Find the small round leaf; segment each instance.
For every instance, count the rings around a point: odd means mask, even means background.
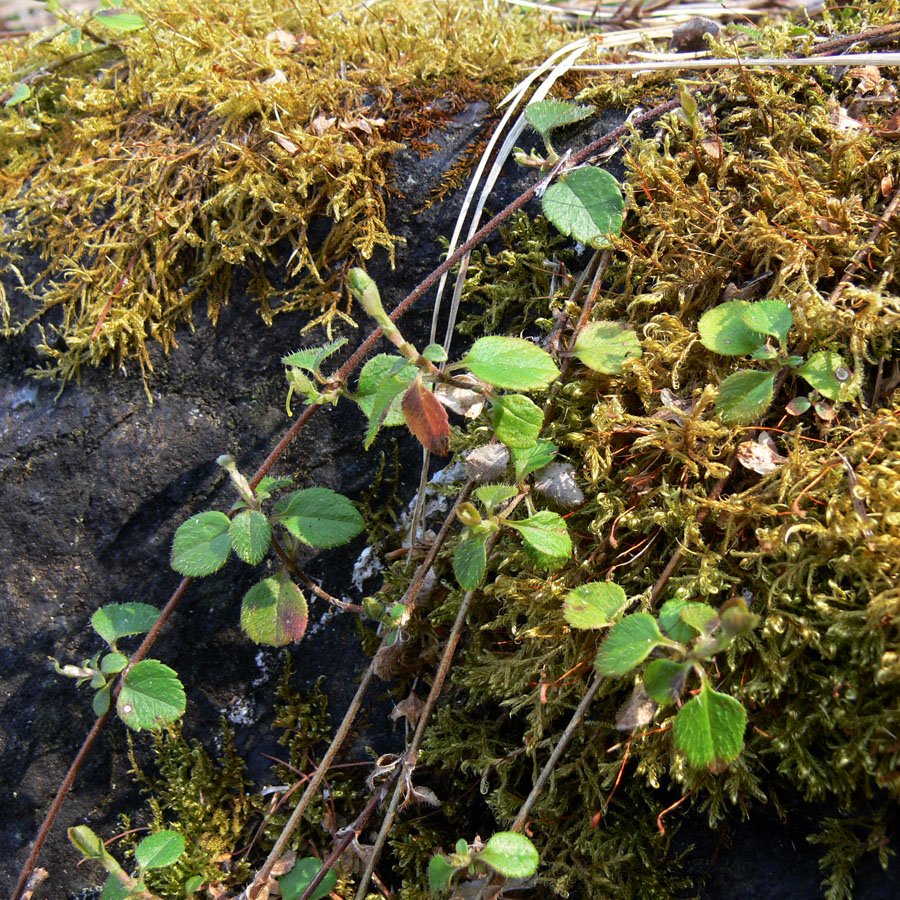
[[[764,337],[747,326],[743,318],[751,304],[741,299],[721,304],[706,312],[701,316],[698,325],[702,345],[713,352],[726,356],[751,354],[755,349],[765,343]]]
[[[546,190],[542,202],[544,213],[562,234],[572,237],[583,244],[602,249],[610,246],[609,238],[620,234],[624,212],[624,201],[619,184],[613,176],[604,170],[588,166],[579,168],[563,176]]]
[[[497,872],[507,878],[528,878],[536,872],[539,861],[538,851],[533,844],[526,836],[513,832],[499,832],[492,836],[476,858],[485,863]]]
[[[684,752],[689,762],[698,767],[717,767],[732,761],[741,752],[747,717],[746,711],[740,702],[734,698],[714,690],[705,682],[699,695],[688,702],[676,715],[673,732],[676,746]]]
[[[184,690],[176,672],[159,661],[150,659],[139,662],[126,673],[117,703],[117,711],[120,718],[131,728],[138,731],[145,729],[157,729],[176,720],[184,713],[186,702]]]
[[[94,612],[91,619],[91,624],[95,631],[112,647],[120,637],[147,632],[152,628],[158,618],[160,610],[153,606],[143,603],[112,603],[104,606]]]
[[[663,640],[655,619],[650,614],[641,612],[628,615],[615,624],[608,634],[597,655],[596,666],[602,675],[623,675],[642,662]]]
[[[486,548],[487,534],[479,534],[461,541],[455,550],[453,561],[453,570],[459,584],[466,590],[472,590],[480,584],[484,576],[486,568]]]
[[[185,839],[179,832],[172,830],[164,830],[150,835],[142,840],[135,849],[135,859],[139,867],[146,869],[164,868],[175,863],[184,851],[185,847]]]
[[[185,522],[177,529],[173,544],[171,563],[173,569],[183,575],[193,577],[201,577],[214,573],[224,565],[231,551],[231,541],[228,533],[231,522],[224,513],[217,511],[208,511],[192,517]]]
[[[572,545],[564,519],[555,512],[544,510],[526,519],[516,521],[506,520],[505,524],[519,532],[522,536],[526,551],[536,564],[545,568],[551,568],[565,562],[572,555]]]
[[[610,625],[627,604],[626,594],[620,586],[612,582],[593,582],[576,587],[569,593],[564,600],[564,618],[573,628],[586,629],[600,628]]]
[[[364,529],[364,520],[348,498],[329,489],[320,487],[297,491],[277,502],[273,513],[289,532],[302,541],[315,547],[330,548],[347,543]]]
[[[278,647],[300,640],[306,631],[308,620],[308,607],[304,596],[300,589],[283,572],[274,578],[267,578],[253,586],[244,596],[241,613],[241,626],[254,643]]]
[[[788,332],[793,323],[793,313],[787,304],[778,300],[763,300],[753,303],[748,303],[746,307],[742,308],[741,317],[744,324],[754,332],[776,337],[782,346],[786,344]]]
[[[592,370],[605,374],[622,374],[623,364],[628,357],[640,358],[642,354],[641,345],[633,329],[621,323],[601,321],[588,324],[579,334],[573,349],[573,354]]]
[[[443,855],[437,854],[429,861],[428,870],[428,874],[429,890],[435,894],[441,894],[449,889],[452,877],[457,870]]]
[[[840,355],[831,351],[820,351],[811,355],[804,365],[797,369],[795,373],[802,377],[817,391],[830,400],[834,401],[846,399],[846,394],[850,393],[849,388],[845,391],[844,387],[849,381],[852,375]]]
[[[322,862],[312,856],[298,860],[290,871],[278,879],[282,900],[296,900],[303,894],[307,887],[311,883],[322,867]],[[325,875],[320,883],[310,896],[310,900],[321,900],[329,895],[336,885],[337,877],[333,870],[329,870]]]
[[[477,378],[493,386],[509,390],[539,390],[545,388],[559,376],[559,370],[548,353],[531,342],[521,338],[497,336],[490,336],[478,339],[462,362]]]
[[[716,407],[723,422],[734,425],[743,425],[751,423],[765,412],[772,402],[775,377],[775,373],[749,370],[741,370],[728,377],[720,384]]]
[[[255,565],[261,562],[269,548],[271,537],[271,530],[267,519],[262,513],[256,510],[245,510],[237,515],[232,521],[229,530],[229,534],[234,551],[243,561],[251,565]]]
[[[497,438],[509,447],[524,449],[536,444],[543,422],[544,415],[542,410],[527,397],[519,394],[492,397],[493,428]]]
[[[690,663],[678,663],[671,660],[658,659],[650,662],[645,669],[643,676],[643,682],[647,695],[661,705],[670,704],[681,695],[687,673],[690,668]]]
[[[545,137],[553,129],[581,121],[596,112],[594,106],[582,106],[551,98],[529,104],[525,110],[525,117],[529,124]]]

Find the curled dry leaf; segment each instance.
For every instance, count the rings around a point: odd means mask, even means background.
[[[454,412],[467,418],[476,418],[483,410],[485,403],[485,399],[483,394],[452,385],[440,383],[434,387],[434,394],[444,406]],[[481,384],[474,376],[463,374],[456,377],[456,381],[460,381],[472,384]]]
[[[286,151],[292,155],[296,155],[299,150],[299,146],[284,135],[276,132],[271,132],[276,142]]]
[[[686,420],[683,416],[688,416],[692,413],[694,406],[693,400],[686,398],[681,398],[665,387],[660,393],[660,400],[663,406],[651,415],[651,418],[660,420],[673,422],[680,426],[684,426]],[[685,415],[680,415],[679,411]]]
[[[570,508],[580,505],[584,500],[584,495],[575,479],[575,470],[573,464],[566,462],[554,462],[542,468],[535,473],[534,491],[547,497],[560,506]]]
[[[780,466],[787,462],[787,458],[780,455],[777,450],[772,439],[767,433],[763,433],[757,440],[744,442],[739,445],[736,453],[738,461],[743,467],[762,475],[766,475],[774,471]]]
[[[863,123],[849,115],[845,107],[835,104],[831,109],[829,116],[829,122],[838,132],[846,132],[864,129],[866,127]]]
[[[502,479],[509,464],[510,456],[509,449],[502,443],[496,442],[483,445],[472,450],[465,458],[465,465],[468,475],[479,482],[488,482]]]
[[[404,716],[413,728],[417,725],[425,704],[412,690],[407,698],[396,705],[390,714],[390,718],[394,721]]]
[[[337,122],[337,117],[327,117],[320,113],[312,120],[309,126],[309,130],[316,135],[320,136]]]
[[[286,83],[288,79],[284,71],[280,69],[275,69],[273,74],[268,78],[263,81],[263,84],[270,85]]]
[[[653,699],[648,696],[642,683],[637,683],[634,688],[632,696],[619,712],[615,725],[616,729],[622,731],[630,731],[636,728],[643,727],[651,722],[659,705]]]
[[[347,131],[358,130],[370,135],[373,134],[373,127],[379,127],[385,125],[385,119],[381,118],[376,118],[359,117],[349,120],[343,120],[339,123],[339,127]]]
[[[402,651],[401,643],[399,639],[395,639],[393,643],[389,645],[382,644],[376,653],[373,662],[374,672],[381,679],[388,682],[396,673]]]
[[[270,874],[274,878],[280,877],[290,871],[296,863],[297,855],[295,851],[291,850],[283,854],[276,862],[273,866]]]
[[[292,33],[284,29],[279,28],[269,32],[265,35],[265,39],[272,42],[278,43],[283,50],[288,51],[293,50],[297,42],[297,37]]]

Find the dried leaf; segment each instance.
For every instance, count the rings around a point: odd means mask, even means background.
[[[446,456],[449,449],[450,426],[446,410],[422,381],[420,374],[415,379],[403,396],[401,408],[409,430],[430,452],[438,456]]]
[[[847,77],[860,80],[857,86],[857,92],[861,94],[868,93],[876,89],[882,79],[879,67],[869,65],[849,69],[846,74]]]
[[[293,868],[297,859],[297,855],[295,851],[291,850],[283,854],[276,862],[273,866],[271,871],[271,875],[274,879],[285,874]]]
[[[311,121],[309,128],[310,131],[318,136],[320,136],[337,122],[337,117],[327,117],[320,113]]]
[[[692,399],[679,397],[667,388],[663,388],[660,393],[660,400],[664,407],[651,414],[650,418],[673,422],[680,426],[684,426],[686,421],[685,416],[691,415],[695,404]],[[678,411],[683,412],[684,416],[680,415]]]
[[[376,118],[359,117],[349,120],[343,120],[339,123],[339,127],[345,130],[360,130],[369,135],[373,134],[373,126],[378,127],[385,125],[385,119],[381,118]]]
[[[284,135],[276,132],[270,132],[278,144],[285,150],[292,155],[295,155],[299,150],[299,146]]]
[[[297,37],[292,33],[284,29],[279,28],[269,32],[265,36],[266,40],[278,43],[284,51],[290,51],[294,49],[297,43]]]
[[[741,443],[737,449],[737,459],[742,466],[761,475],[769,474],[788,461],[786,457],[780,456],[771,438],[767,433],[763,433],[757,441],[749,441]]]
[[[447,384],[439,383],[434,387],[434,394],[444,406],[454,412],[467,418],[477,418],[481,413],[485,404],[484,394]],[[481,384],[474,376],[463,374],[456,377],[456,381],[461,381],[472,384]]]
[[[567,462],[554,462],[537,471],[535,477],[534,490],[550,499],[562,507],[574,507],[580,505],[584,500],[584,494],[576,482],[574,465]]]
[[[875,133],[880,137],[885,139],[894,140],[900,139],[900,108],[881,126],[874,129]]]
[[[408,697],[395,706],[390,714],[390,718],[394,721],[404,716],[413,728],[417,725],[425,704],[412,690]]]
[[[700,141],[700,146],[708,156],[717,160],[722,158],[723,153],[721,141],[716,138],[707,138]]]
[[[468,475],[479,482],[487,482],[502,479],[509,464],[510,456],[510,451],[503,443],[493,442],[473,449],[465,458],[465,465]]]
[[[400,640],[398,639],[389,645],[382,644],[376,653],[373,662],[374,673],[381,679],[388,682],[396,673],[402,651]]]
[[[636,728],[645,726],[651,722],[659,705],[653,699],[648,696],[642,682],[634,686],[632,696],[619,712],[615,725],[616,729],[622,731],[630,731]]]
[[[263,81],[263,84],[270,85],[284,83],[288,80],[286,75],[282,69],[275,69],[273,75]]]
[[[849,115],[845,107],[835,104],[831,109],[829,116],[829,122],[837,131],[844,132],[864,129],[866,127],[863,123]]]

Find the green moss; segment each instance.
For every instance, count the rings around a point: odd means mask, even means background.
[[[0,306],[7,336],[34,319],[42,323],[48,375],[67,379],[111,354],[119,365],[134,357],[144,374],[151,368],[147,340],[173,346],[178,324],[191,323],[197,301],[203,299],[213,320],[229,297],[234,266],[247,267],[263,319],[298,308],[321,313],[316,321],[329,328],[335,316],[347,315],[341,288],[344,267],[382,247],[392,251],[397,242],[385,223],[391,154],[405,141],[425,152],[427,134],[470,98],[496,98],[519,77],[520,66],[543,55],[561,36],[498,2],[409,4],[397,0],[353,7],[335,2],[248,0],[223,4],[207,0],[198,8],[173,0],[131,3],[148,25],[112,47],[76,58],[65,38],[6,41],[0,49],[0,84],[12,85],[42,65],[51,69],[32,83],[33,98],[0,114],[0,156],[4,162],[0,193],[7,218],[0,244],[7,256],[4,268],[16,276],[21,255],[38,253],[46,266],[26,287],[34,308],[13,318],[1,295]],[[450,105],[429,102],[449,95]]]

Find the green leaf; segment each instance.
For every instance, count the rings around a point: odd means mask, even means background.
[[[619,184],[613,176],[604,170],[593,167],[581,167],[565,175],[547,189],[542,200],[543,212],[561,233],[572,237],[583,244],[602,249],[610,246],[609,238],[620,234],[624,212],[624,201]]]
[[[522,448],[533,446],[537,441],[543,422],[543,411],[527,397],[519,394],[492,397],[493,427],[497,438],[509,447]]]
[[[105,674],[116,674],[120,672],[127,666],[128,659],[123,653],[114,652],[105,655],[101,660],[100,669]]]
[[[451,880],[457,869],[442,855],[438,854],[433,857],[429,862],[428,869],[428,874],[429,890],[435,894],[440,894],[449,890]]]
[[[110,646],[114,646],[117,640],[124,636],[145,633],[153,627],[160,613],[156,607],[143,603],[112,603],[104,606],[94,612],[91,619],[91,624],[94,629]]]
[[[258,500],[263,501],[269,499],[274,492],[292,484],[293,479],[289,477],[283,477],[277,478],[267,476],[261,479],[255,491],[255,495]]]
[[[290,871],[278,879],[279,886],[283,900],[297,900],[303,893],[322,867],[322,861],[312,857],[299,859]],[[321,900],[329,895],[336,885],[337,877],[333,869],[328,871],[319,885],[311,894],[310,900]]]
[[[558,377],[559,371],[549,354],[531,342],[521,338],[496,336],[489,336],[476,341],[462,362],[477,378],[493,386],[510,390],[539,390],[545,388]]]
[[[717,618],[718,613],[711,607],[707,604],[695,601],[688,602],[681,608],[680,615],[681,620],[690,627],[694,629],[698,635],[703,634],[708,632],[710,623]]]
[[[573,350],[574,355],[592,370],[605,374],[622,374],[623,364],[628,357],[638,358],[642,357],[642,348],[633,328],[620,323],[604,321],[589,323],[578,335]]]
[[[814,389],[827,398],[834,401],[847,399],[850,392],[849,387],[845,388],[852,376],[843,359],[840,355],[831,351],[820,351],[811,355],[804,365],[797,369],[796,373],[805,379]]]
[[[104,715],[109,711],[111,703],[111,684],[95,693],[92,704],[93,712],[98,718]]]
[[[129,900],[134,897],[134,893],[128,889],[120,879],[115,874],[109,873],[105,882],[101,895],[100,900]]]
[[[788,333],[793,323],[793,313],[787,304],[778,300],[763,300],[754,303],[750,303],[741,310],[741,318],[743,322],[751,331],[778,338],[779,342],[782,346],[786,345]]]
[[[510,448],[510,455],[514,466],[516,482],[520,482],[528,475],[542,468],[553,460],[559,449],[557,445],[545,439],[539,439],[535,445],[525,448]]]
[[[251,565],[256,565],[266,556],[271,540],[271,530],[265,515],[255,510],[245,510],[237,515],[231,522],[229,534],[234,551],[243,561]]]
[[[360,374],[355,400],[369,421],[365,442],[366,450],[370,446],[381,427],[390,427],[405,424],[405,419],[402,413],[400,396],[407,390],[417,372],[416,367],[402,358],[394,355],[380,354],[367,362]]]
[[[444,347],[439,344],[433,343],[426,346],[422,352],[423,357],[433,363],[438,363],[446,361],[448,357],[447,353]]]
[[[746,709],[734,698],[714,690],[705,681],[700,694],[685,704],[676,716],[673,731],[676,746],[684,753],[690,763],[699,767],[718,767],[733,760],[741,752],[747,717]]]
[[[750,370],[740,370],[727,378],[720,384],[716,407],[723,422],[734,425],[742,425],[749,424],[763,414],[772,403],[775,377],[775,373]]]
[[[67,834],[70,841],[85,859],[102,859],[107,852],[100,837],[88,826],[82,825],[68,828]]]
[[[623,675],[642,662],[664,640],[655,620],[650,614],[641,612],[628,615],[615,624],[600,647],[596,660],[596,666],[602,675]]]
[[[348,543],[364,529],[364,520],[348,498],[329,489],[319,487],[297,491],[277,502],[274,508],[274,516],[292,534],[300,540],[315,547],[330,548]]]
[[[318,347],[308,348],[297,351],[287,356],[283,357],[281,361],[283,365],[303,369],[315,375],[319,373],[319,368],[324,361],[347,343],[348,339],[340,339]]]
[[[115,31],[127,32],[139,30],[145,27],[145,22],[141,16],[128,10],[108,9],[103,9],[96,12],[94,16],[105,25]]]
[[[803,396],[799,396],[794,398],[786,405],[785,410],[789,415],[796,416],[802,415],[811,408],[812,404],[808,398]]]
[[[643,674],[643,683],[647,694],[660,705],[666,705],[673,702],[681,695],[687,674],[690,669],[690,663],[680,663],[670,660],[652,660],[647,666]]]
[[[466,590],[472,590],[480,584],[484,576],[486,568],[486,550],[487,534],[477,534],[460,541],[455,551],[453,561],[453,570],[459,584]]]
[[[552,568],[566,561],[572,555],[572,546],[564,519],[555,512],[544,510],[524,520],[514,521],[506,520],[505,524],[519,532],[522,537],[526,551],[537,565],[546,568]]]
[[[184,887],[184,896],[189,897],[201,888],[204,884],[206,879],[201,874],[196,876],[193,876],[186,881]]]
[[[185,711],[186,699],[183,687],[175,671],[157,660],[150,659],[139,662],[126,673],[123,679],[123,686],[117,701],[117,711],[120,718],[131,728],[137,731],[145,729],[158,729],[178,719]]]
[[[745,324],[743,317],[745,312],[750,308],[751,304],[742,300],[734,300],[722,304],[704,313],[699,320],[698,327],[702,345],[712,351],[722,355],[747,355],[766,342],[764,336],[754,331]]]
[[[3,105],[7,108],[14,106],[30,98],[32,94],[32,88],[27,84],[19,82],[14,88],[10,96]]]
[[[491,514],[495,508],[505,501],[514,497],[518,493],[518,489],[514,485],[500,484],[480,486],[475,492],[477,498]]]
[[[173,830],[164,830],[150,835],[142,840],[135,849],[135,859],[139,867],[143,869],[150,869],[163,868],[174,864],[185,850],[185,840],[182,834]]]
[[[525,110],[525,118],[544,138],[554,129],[581,121],[593,114],[597,110],[592,106],[581,106],[551,98],[529,104]]]
[[[224,565],[231,551],[231,542],[228,532],[231,523],[224,513],[217,511],[208,511],[192,517],[182,524],[176,531],[171,557],[171,565],[174,570],[185,576],[198,577],[214,573]]]
[[[277,647],[301,640],[306,630],[308,622],[308,606],[303,594],[283,570],[275,577],[262,580],[248,590],[243,599],[241,613],[241,626],[250,639],[259,644]]]
[[[615,583],[598,581],[579,586],[570,591],[564,600],[564,618],[573,628],[586,629],[600,628],[610,625],[623,610],[627,604],[627,598],[623,589]]]
[[[701,633],[701,629],[695,627],[682,618],[682,614],[685,610],[695,606],[702,608],[701,618],[708,613],[710,619],[716,615],[715,611],[708,605],[694,601],[689,601],[683,598],[676,598],[666,602],[659,611],[659,623],[668,636],[681,643],[688,643]]]
[[[507,878],[528,878],[536,872],[539,861],[538,851],[533,844],[526,836],[513,832],[498,832],[492,836],[477,856],[478,860],[485,863],[497,872]]]

